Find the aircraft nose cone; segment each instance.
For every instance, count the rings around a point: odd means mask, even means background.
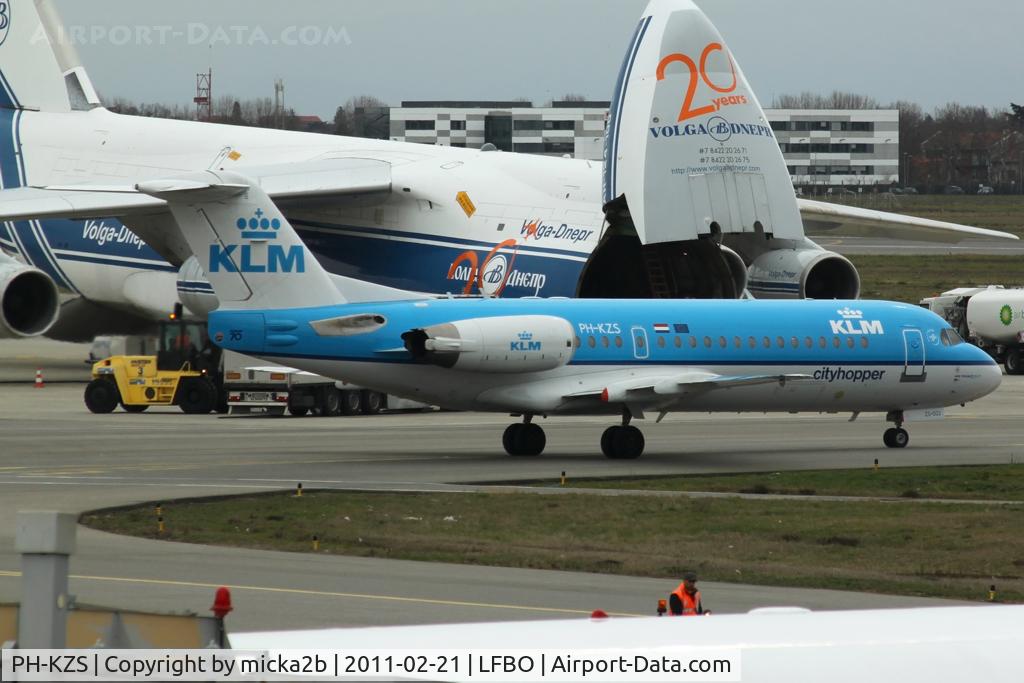
[[[1002,368],[986,353],[979,349],[972,349],[980,362],[977,366],[977,373],[970,385],[974,396],[971,400],[979,399],[995,391],[1001,384],[1003,377]]]
[[[995,391],[1001,384],[1003,377],[1002,368],[993,361],[988,366],[984,366],[983,370],[981,383],[984,390],[982,396],[987,395]]]

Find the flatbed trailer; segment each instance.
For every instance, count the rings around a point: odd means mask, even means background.
[[[287,367],[266,365],[263,361],[226,350],[223,355],[223,376],[228,408],[231,414],[254,414],[283,415],[287,413],[295,416],[371,415],[390,410],[421,410],[429,407],[424,404],[406,400],[358,386]]]

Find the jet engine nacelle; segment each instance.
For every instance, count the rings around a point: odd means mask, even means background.
[[[205,320],[211,312],[219,308],[219,301],[212,288],[201,265],[196,257],[193,256],[186,260],[179,271],[177,282],[178,297],[182,304],[197,318]]]
[[[550,370],[566,365],[572,358],[574,350],[574,332],[570,323],[562,318],[550,316],[508,316],[462,320],[413,330],[402,335],[406,348],[417,360],[447,368],[473,372],[520,373]]]
[[[770,250],[754,260],[749,269],[749,290],[755,297],[765,299],[857,299],[860,293],[860,278],[855,266],[846,258],[837,253],[814,249]]]
[[[26,266],[0,255],[0,338],[15,338],[32,337],[44,334],[53,326],[59,315],[59,296],[57,286],[47,274],[35,268]]]

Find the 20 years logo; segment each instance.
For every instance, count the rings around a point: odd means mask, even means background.
[[[11,8],[9,2],[0,2],[0,46],[4,43],[7,37],[10,24]]]
[[[656,77],[659,82],[669,77],[666,71],[670,65],[677,63],[684,65],[688,76],[687,86],[682,107],[678,116],[678,122],[718,112],[724,107],[735,105],[747,104],[748,100],[745,95],[733,95],[738,86],[738,78],[732,58],[721,43],[714,42],[707,45],[702,51],[699,62],[684,53],[674,53],[666,56],[659,63],[656,70]],[[714,82],[709,72],[709,61],[717,52],[727,59],[729,72],[731,79],[730,83]],[[703,106],[694,106],[702,83],[710,93],[701,93],[702,100],[706,97],[710,102]]]

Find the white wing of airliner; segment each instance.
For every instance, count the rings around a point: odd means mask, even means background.
[[[258,180],[261,187],[280,207],[288,207],[290,202],[300,202],[304,205],[327,200],[334,205],[378,195],[388,195],[392,190],[391,163],[375,159],[342,157],[338,158],[247,168],[248,177]],[[30,187],[5,190],[0,194],[0,221],[55,219],[124,218],[142,216],[171,215],[164,200],[137,192],[133,186],[85,185]],[[162,224],[152,225],[142,222],[133,226],[136,233],[169,260],[184,261],[189,253],[179,253]]]
[[[725,375],[699,370],[681,370],[667,375],[663,368],[653,369],[641,371],[634,369],[597,373],[592,376],[581,376],[568,383],[562,378],[533,382],[530,388],[531,397],[537,407],[550,410],[563,409],[574,402],[583,404],[601,401],[612,404],[627,404],[637,410],[661,410],[690,395],[727,390],[731,388],[765,385],[777,385],[782,391],[788,383],[809,380],[810,376],[801,374]],[[485,391],[478,398],[481,402],[501,406],[515,406],[521,399],[522,388],[514,386],[504,386]]]
[[[1004,232],[867,209],[798,198],[798,204],[806,233],[818,235],[872,237],[953,243],[972,238],[985,239],[1020,239],[1015,235]]]
[[[370,159],[339,158],[335,159],[246,169],[278,205],[285,206],[291,201],[344,200],[391,193],[391,163]],[[3,191],[0,195],[0,221],[57,218],[77,219],[122,218],[168,213],[165,201],[139,193],[131,186],[72,185],[22,188]],[[1005,232],[916,217],[798,198],[799,210],[807,232],[814,234],[873,237],[954,243],[973,238],[1017,240],[1018,236]],[[151,243],[157,245],[162,241],[155,236]],[[149,241],[149,235],[140,235]]]
[[[655,399],[662,397],[680,397],[687,394],[722,389],[772,384],[784,386],[787,382],[811,379],[810,375],[796,374],[745,375],[732,376],[696,371],[692,371],[667,377],[647,376],[611,383],[606,383],[584,390],[565,395],[565,398],[600,398],[606,401],[615,401],[646,398]]]

